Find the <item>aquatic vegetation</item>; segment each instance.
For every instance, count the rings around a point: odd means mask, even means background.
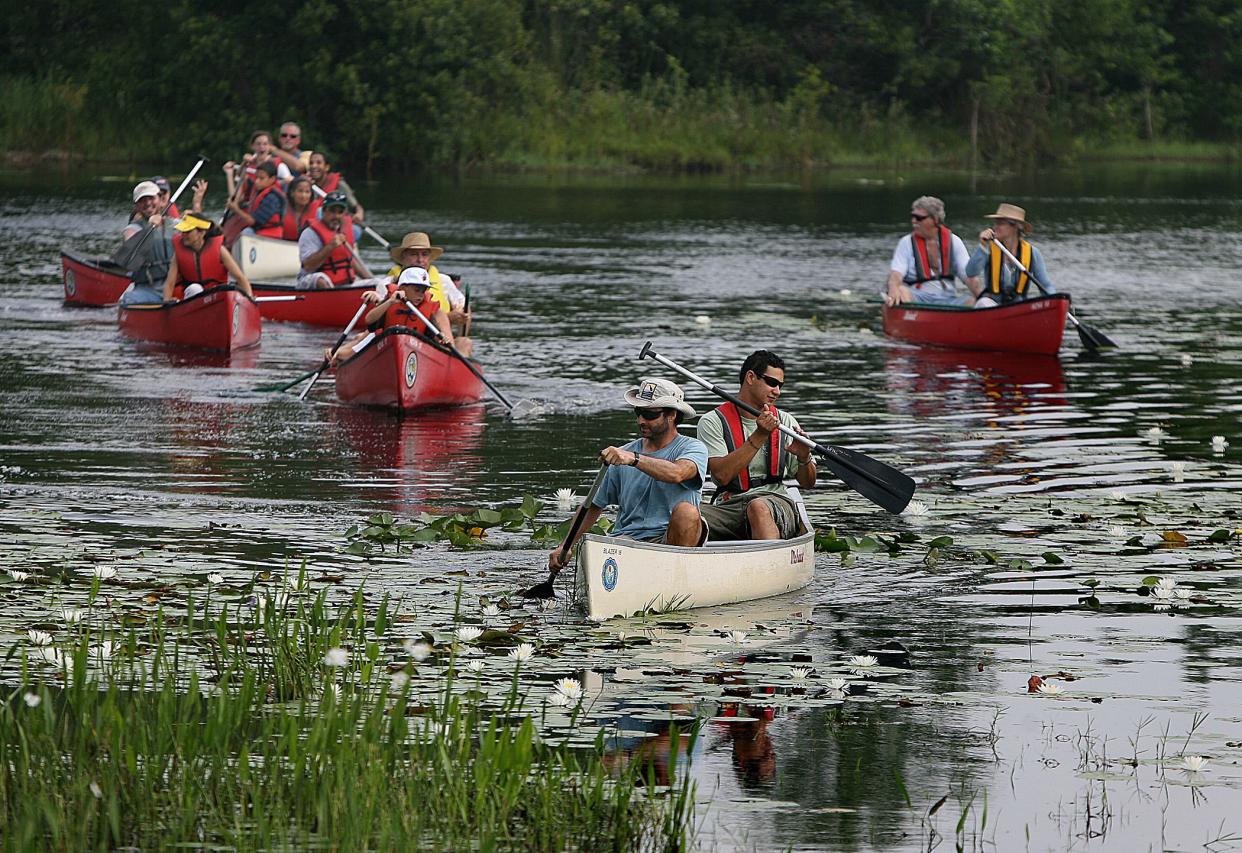
[[[838,677],[825,679],[824,683],[830,690],[843,691],[848,687],[848,683],[846,679]]]
[[[29,573],[14,569],[11,569],[7,572],[11,579],[19,582],[24,581],[30,578],[30,573]]]
[[[349,662],[349,655],[344,649],[338,648],[330,648],[323,658],[324,665],[333,668],[338,668],[347,666]]]
[[[790,678],[797,681],[805,680],[811,674],[811,669],[806,667],[790,667],[789,674]]]
[[[569,700],[576,702],[583,698],[583,689],[581,684],[578,680],[566,677],[558,680],[554,685],[554,690]]]
[[[1200,773],[1205,770],[1209,762],[1206,757],[1198,755],[1188,755],[1183,758],[1181,765],[1181,769],[1190,774]]]
[[[929,513],[929,508],[924,502],[917,500],[911,500],[910,502],[902,512],[902,516],[917,517],[925,516]]]
[[[526,662],[532,659],[535,653],[535,648],[533,644],[527,643],[521,643],[508,653],[508,657],[518,663]]]
[[[574,490],[569,488],[558,488],[555,493],[554,498],[558,508],[563,511],[567,511],[573,508],[575,497]]]
[[[747,641],[747,634],[745,631],[737,630],[732,630],[726,636],[728,642],[735,645],[744,645]]]
[[[499,616],[501,612],[499,606],[492,604],[488,604],[482,608],[481,612],[484,617],[490,617],[488,618]]]
[[[458,641],[465,644],[473,643],[483,635],[483,630],[473,626],[463,626],[456,629],[455,636]]]
[[[415,640],[411,638],[405,640],[402,645],[403,649],[410,658],[416,662],[422,662],[432,653],[432,646],[428,643],[422,640]]]
[[[473,673],[481,673],[485,667],[485,661],[478,659],[469,661],[465,665],[465,669]]]
[[[29,642],[36,646],[48,646],[52,644],[53,640],[52,635],[44,631],[35,629],[27,630],[27,638]]]
[[[118,575],[117,568],[110,566],[96,566],[91,571],[92,576],[101,581],[113,579]]]
[[[1042,681],[1036,688],[1038,694],[1046,696],[1059,696],[1064,694],[1065,690],[1059,685]]]
[[[847,662],[851,667],[858,668],[868,668],[878,666],[878,658],[872,655],[854,655],[849,657]]]
[[[1217,454],[1222,454],[1229,445],[1229,443],[1225,437],[1221,435],[1216,435],[1211,438],[1211,444],[1213,452]]]

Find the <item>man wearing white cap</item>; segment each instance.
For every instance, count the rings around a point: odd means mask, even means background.
[[[707,448],[700,440],[679,434],[677,426],[683,419],[696,417],[696,412],[684,399],[682,389],[673,382],[660,378],[646,378],[625,393],[625,402],[634,408],[640,437],[620,447],[608,446],[599,455],[609,467],[579,529],[579,534],[590,529],[607,506],[616,505],[618,509],[613,535],[680,546],[695,547],[706,541],[707,531],[700,514],[700,494],[707,472]],[[571,549],[575,542],[567,542],[551,552],[549,565],[554,571],[562,568],[561,555]]]
[[[134,206],[128,223],[122,232],[123,246],[115,258],[132,272],[133,283],[121,296],[121,304],[162,303],[162,288],[172,256],[171,238],[166,231],[158,202],[159,188],[153,181],[142,181],[135,186],[132,194]],[[140,235],[149,229],[159,228],[158,232],[143,239]],[[143,240],[142,244],[124,245],[135,238]]]

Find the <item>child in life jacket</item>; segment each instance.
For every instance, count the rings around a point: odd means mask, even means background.
[[[419,267],[409,267],[401,272],[396,283],[387,286],[388,296],[383,299],[374,291],[368,291],[361,296],[364,303],[375,305],[364,317],[369,332],[357,337],[334,352],[330,349],[325,349],[325,359],[331,366],[350,358],[368,344],[383,329],[395,326],[408,326],[435,340],[437,334],[426,326],[425,317],[439,333],[439,342],[453,348],[455,342],[447,316],[442,307],[430,295],[430,281],[427,271]],[[408,307],[407,303],[412,304],[417,314]]]

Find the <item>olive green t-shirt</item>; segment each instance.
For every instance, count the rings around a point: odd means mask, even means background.
[[[724,457],[730,452],[725,440],[725,427],[718,411],[714,410],[702,416],[698,421],[697,436],[707,447],[709,460],[713,457]],[[748,493],[774,493],[786,495],[787,491],[783,483],[761,484],[762,480],[767,477],[770,467],[770,444],[754,454],[747,468],[752,485]],[[793,452],[787,450],[784,478],[795,478],[800,467],[799,460]],[[743,414],[740,418],[744,440],[748,440],[756,428],[756,420]],[[792,430],[800,425],[792,415],[778,409],[780,423]],[[788,446],[791,440],[782,435],[781,440]]]

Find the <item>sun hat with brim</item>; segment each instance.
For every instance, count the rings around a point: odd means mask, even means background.
[[[405,286],[430,287],[430,281],[428,272],[421,267],[414,266],[406,268],[402,271],[398,278],[397,285],[401,287]]]
[[[683,390],[676,384],[663,378],[645,378],[624,393],[625,402],[636,408],[674,408],[688,417],[696,417],[697,413],[684,399]]]
[[[1030,234],[1032,230],[1031,224],[1025,220],[1025,209],[1008,203],[1001,203],[998,207],[996,213],[987,215],[983,218],[998,220],[998,219],[1011,220],[1015,222],[1021,223],[1024,233]]]
[[[133,190],[133,202],[136,203],[145,197],[156,197],[159,193],[159,188],[153,181],[142,181],[135,186]]]
[[[212,226],[212,221],[198,217],[191,213],[185,215],[174,227],[174,230],[180,232],[186,232],[194,230],[209,230]]]
[[[402,253],[408,249],[426,249],[431,251],[431,261],[435,261],[445,251],[440,247],[432,246],[428,234],[424,232],[412,232],[405,235],[399,245],[390,247],[390,254],[395,263],[402,263]]]

